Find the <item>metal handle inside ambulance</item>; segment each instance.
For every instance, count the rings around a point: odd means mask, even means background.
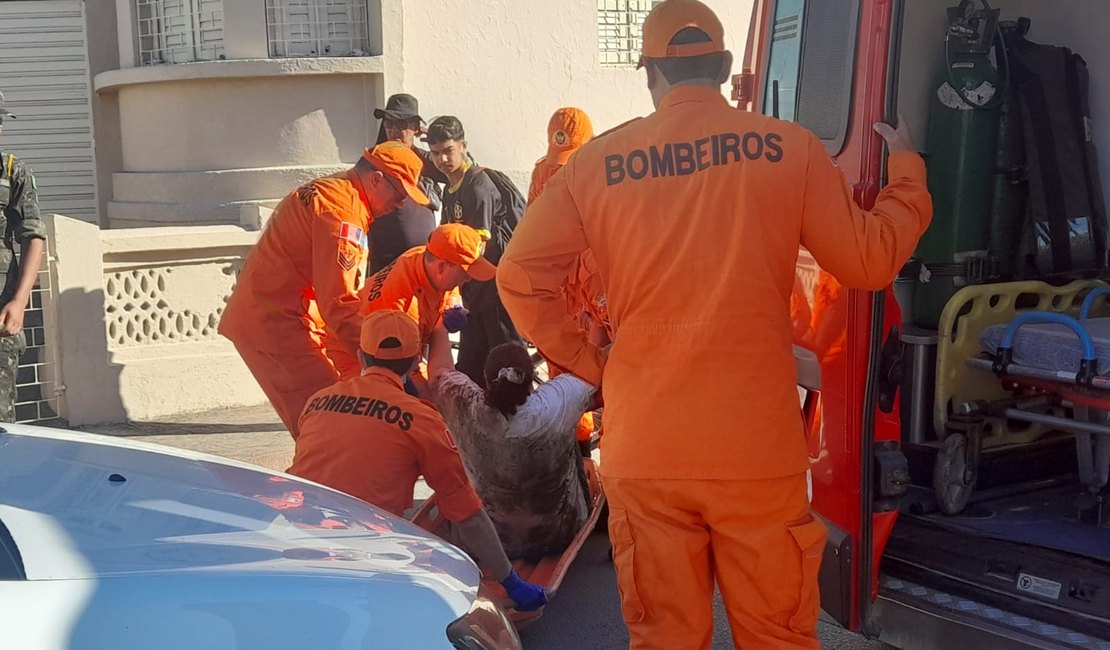
[[[1106,295],[1110,294],[1110,287],[1099,287],[1092,290],[1085,298],[1082,304],[1079,319],[1084,320],[1088,319],[1090,312],[1099,298]]]
[[[1003,334],[992,365],[993,371],[1000,375],[1005,374],[1013,359],[1013,339],[1021,327],[1031,324],[1057,324],[1066,326],[1076,334],[1082,346],[1082,356],[1079,369],[1075,379],[1076,383],[1082,385],[1089,385],[1097,372],[1097,359],[1092,338],[1079,321],[1069,315],[1052,312],[1030,312],[1019,315],[1008,324]]]

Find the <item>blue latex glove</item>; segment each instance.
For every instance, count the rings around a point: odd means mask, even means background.
[[[446,330],[451,333],[455,333],[460,331],[468,324],[468,317],[467,313],[462,306],[455,306],[445,310],[443,316],[443,320]]]
[[[525,581],[519,577],[515,570],[511,570],[509,576],[501,582],[509,597],[515,602],[517,611],[531,611],[536,610],[546,605],[547,601],[546,593],[542,587]]]

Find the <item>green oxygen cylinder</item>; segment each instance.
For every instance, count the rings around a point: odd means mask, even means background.
[[[982,281],[989,263],[990,228],[1001,97],[998,93],[998,72],[990,56],[1000,15],[998,10],[976,9],[972,0],[964,0],[959,6],[948,9],[945,70],[932,100],[927,139],[927,178],[934,205],[933,221],[919,243],[914,256],[920,263],[913,303],[913,323],[921,327],[935,329],[945,305],[955,292],[965,284]]]

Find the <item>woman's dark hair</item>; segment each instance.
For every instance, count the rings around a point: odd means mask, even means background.
[[[460,141],[465,140],[465,132],[462,123],[457,117],[448,115],[437,118],[430,124],[427,131],[426,142],[430,145],[435,145],[449,140]]]
[[[485,403],[500,412],[507,418],[512,417],[527,398],[532,391],[535,374],[535,369],[528,351],[524,346],[514,343],[506,343],[493,348],[488,355],[484,369],[484,377],[486,386]]]

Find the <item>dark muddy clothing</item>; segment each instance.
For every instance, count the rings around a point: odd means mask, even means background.
[[[462,372],[450,371],[430,382],[433,399],[456,438],[466,471],[496,528],[509,558],[535,559],[542,556],[561,553],[570,543],[589,516],[589,492],[575,435],[576,425],[588,406],[594,389],[572,375],[562,375],[542,384],[510,420],[484,403],[484,392]]]

